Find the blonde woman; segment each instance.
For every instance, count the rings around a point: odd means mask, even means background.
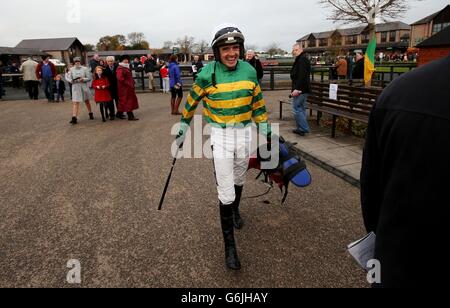
[[[94,119],[90,103],[90,100],[92,96],[89,88],[88,84],[92,79],[89,69],[81,65],[81,60],[78,56],[74,60],[75,66],[69,71],[68,78],[69,78],[68,82],[72,83],[72,92],[73,110],[72,119],[70,123],[74,125],[77,124],[77,120],[79,113],[80,103],[84,101],[86,105],[89,115],[90,120]]]

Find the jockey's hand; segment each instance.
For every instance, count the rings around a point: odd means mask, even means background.
[[[175,141],[176,141],[176,143],[179,149],[182,149],[184,144],[186,134],[178,134]]]

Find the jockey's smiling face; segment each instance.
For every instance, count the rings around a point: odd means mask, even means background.
[[[238,44],[234,44],[230,45],[227,45],[219,47],[220,55],[220,61],[226,66],[230,69],[234,69],[236,66],[240,56],[240,45]]]

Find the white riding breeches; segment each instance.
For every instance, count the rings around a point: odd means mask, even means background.
[[[224,129],[213,127],[211,130],[211,143],[213,151],[214,164],[218,193],[218,197],[222,204],[227,205],[232,204],[235,200],[235,185],[242,186],[245,184],[245,179],[249,161],[252,137],[251,139],[252,130],[250,125],[247,127],[232,127]]]

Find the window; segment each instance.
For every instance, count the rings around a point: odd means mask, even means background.
[[[342,38],[340,37],[334,37],[332,40],[332,45],[335,46],[341,46],[342,44]]]
[[[387,42],[387,32],[381,32],[381,42],[383,43]]]
[[[321,47],[328,46],[328,39],[320,39],[319,42],[319,46]]]
[[[362,44],[368,44],[370,39],[370,34],[366,33],[368,34],[362,34]]]
[[[312,40],[309,40],[308,46],[311,47],[316,47],[316,40],[314,39],[310,39]]]
[[[349,45],[353,45],[357,44],[357,35],[353,35],[351,36],[347,36],[346,39],[346,44]]]
[[[389,36],[389,42],[396,42],[396,40],[397,32],[395,31],[390,31]]]
[[[433,35],[439,32],[444,29],[448,26],[450,26],[450,22],[446,23],[442,23],[433,25],[433,30],[432,35]]]

